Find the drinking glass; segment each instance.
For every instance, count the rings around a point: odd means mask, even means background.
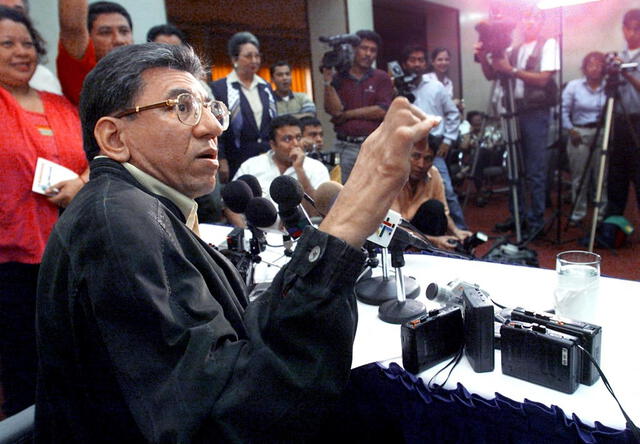
[[[596,307],[599,290],[599,282],[601,258],[598,254],[585,251],[566,251],[558,254],[556,260],[557,284],[555,292],[555,313],[560,316],[585,322],[593,322],[596,314]]]

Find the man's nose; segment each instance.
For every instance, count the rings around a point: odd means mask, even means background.
[[[193,132],[196,137],[201,137],[208,136],[212,138],[217,137],[223,133],[223,129],[221,124],[217,118],[207,109],[206,110],[203,106],[202,115],[199,123],[193,127]]]
[[[112,40],[116,46],[121,46],[126,44],[127,42],[127,37],[119,32],[115,32]]]

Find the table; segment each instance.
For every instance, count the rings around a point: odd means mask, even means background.
[[[553,292],[556,281],[555,271],[477,261],[472,261],[417,254],[407,254],[404,274],[415,277],[421,287],[419,299],[429,308],[436,308],[437,304],[427,300],[424,294],[427,285],[433,281],[442,286],[457,278],[477,284],[497,302],[503,305],[543,311],[553,307]],[[640,423],[640,385],[636,379],[640,373],[640,360],[636,352],[638,314],[640,310],[640,283],[612,278],[601,278],[595,323],[603,326],[601,366],[623,406],[632,419]],[[463,383],[466,390],[491,400],[497,392],[515,401],[535,400],[548,406],[557,405],[568,415],[576,414],[586,425],[593,426],[596,421],[613,428],[625,429],[625,421],[617,405],[600,380],[592,386],[580,385],[576,392],[569,395],[502,374],[500,363],[500,351],[495,352],[495,371],[487,373],[475,373],[464,357],[444,388],[455,389],[458,383]],[[377,315],[379,307],[366,305],[358,302],[359,322],[354,345],[352,369],[373,362],[401,364],[400,326],[382,322]],[[231,228],[210,226],[200,231],[210,243],[218,243]],[[277,268],[260,263],[256,271],[256,280],[267,280],[277,272]],[[278,249],[265,252],[265,257],[282,267],[286,260]],[[446,363],[441,363],[419,375],[426,382]],[[281,237],[268,234],[269,243],[277,243]],[[376,269],[374,275],[380,275],[380,269]],[[435,382],[442,382],[442,377]]]

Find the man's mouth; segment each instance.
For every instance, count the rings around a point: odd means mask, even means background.
[[[217,152],[215,149],[211,148],[204,151],[195,157],[199,159],[209,159],[216,160],[217,158]]]

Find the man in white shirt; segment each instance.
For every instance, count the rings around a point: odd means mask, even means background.
[[[242,163],[235,175],[234,180],[243,175],[248,174],[255,176],[258,180],[263,192],[263,196],[269,198],[269,188],[273,180],[280,175],[288,175],[298,180],[302,186],[305,193],[313,199],[315,198],[315,192],[319,185],[330,180],[327,168],[319,161],[306,156],[301,144],[302,134],[302,129],[300,121],[291,115],[285,115],[274,118],[271,122],[269,137],[270,151],[261,155],[251,158]],[[306,211],[312,215],[317,214],[311,206],[307,207],[307,201],[302,201]]]
[[[548,163],[548,132],[550,121],[550,109],[557,101],[557,87],[553,77],[560,65],[558,44],[554,39],[546,39],[541,36],[541,31],[544,20],[544,12],[534,7],[529,7],[524,11],[521,22],[524,40],[522,45],[513,48],[507,58],[502,54],[491,54],[491,60],[480,42],[476,47],[476,58],[481,64],[483,72],[488,80],[507,77],[514,85],[513,92],[520,131],[521,153],[524,166],[527,193],[531,198],[526,200],[523,191],[518,187],[521,222],[529,226],[525,237],[531,239],[538,236],[543,228],[546,197],[546,183]],[[513,219],[496,225],[497,231],[506,231],[515,227]]]

